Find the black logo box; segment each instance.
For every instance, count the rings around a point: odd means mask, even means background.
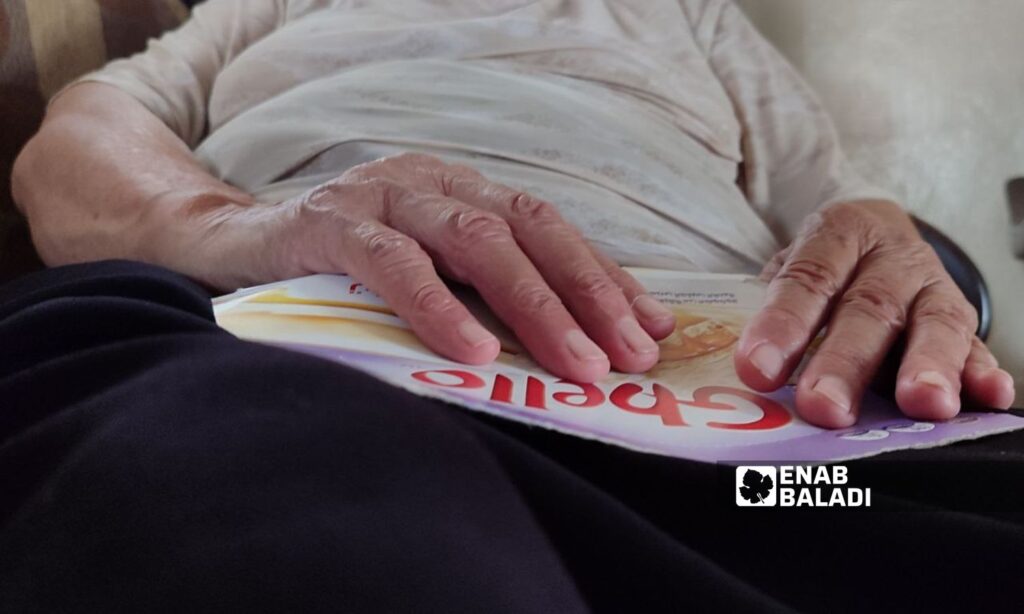
[[[718,488],[714,498],[717,505],[724,510],[752,511],[737,506],[736,466],[799,466],[842,465],[848,468],[846,484],[836,486],[819,484],[826,500],[832,488],[870,488],[872,492],[872,507],[834,508],[773,508],[782,513],[871,513],[891,511],[905,512],[946,510],[973,513],[1024,513],[1024,463],[1019,459],[980,458],[959,460],[912,460],[894,454],[851,461],[831,463],[811,463],[804,461],[759,461],[755,460],[727,461],[715,464]],[[753,510],[763,512],[772,508],[760,507]]]

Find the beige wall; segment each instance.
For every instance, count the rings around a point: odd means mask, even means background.
[[[832,111],[848,154],[864,175],[903,197],[905,205],[956,239],[978,265],[988,281],[994,297],[994,326],[989,345],[1017,381],[1018,405],[1024,403],[1024,261],[1013,259],[1004,184],[1009,177],[1024,175],[1024,0],[738,0],[758,26],[806,76]]]

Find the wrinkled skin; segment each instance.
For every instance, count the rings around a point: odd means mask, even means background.
[[[483,328],[442,282],[440,275],[474,287],[540,363],[556,375],[586,383],[607,376],[610,367],[627,372],[644,372],[658,360],[657,340],[673,331],[674,315],[649,295],[633,277],[589,245],[575,228],[566,223],[550,204],[488,180],[468,167],[449,165],[427,155],[405,154],[356,166],[338,178],[277,207],[278,232],[274,239],[284,246],[271,277],[280,278],[311,272],[348,272],[379,294],[412,328],[427,346],[454,360],[475,364],[491,362],[500,350],[498,339]]]
[[[830,427],[846,427],[856,422],[858,402],[893,344],[902,333],[906,333],[906,348],[897,373],[896,401],[908,417],[932,420],[948,419],[959,413],[962,392],[970,402],[986,407],[1007,408],[1013,403],[1014,383],[975,334],[978,316],[948,275],[933,250],[920,238],[909,217],[894,202],[863,202],[834,205],[810,217],[794,242],[767,265],[763,276],[770,281],[767,304],[746,327],[735,356],[736,369],[746,384],[761,392],[775,389],[790,377],[811,340],[823,326],[828,326],[824,340],[798,379],[797,404],[801,416],[813,423]]]
[[[598,381],[611,370],[646,372],[659,358],[655,341],[672,332],[675,318],[626,272],[590,246],[548,203],[492,182],[474,170],[418,154],[404,154],[360,165],[303,195],[281,203],[257,203],[252,196],[211,176],[175,134],[133,98],[111,86],[87,82],[72,87],[51,104],[42,128],[20,154],[12,174],[12,192],[31,225],[34,243],[47,264],[56,265],[109,258],[127,258],[163,265],[223,291],[312,273],[350,273],[382,296],[430,348],[454,360],[480,364],[495,359],[500,346],[441,282],[441,275],[475,287],[544,367],[557,375],[582,382]],[[785,382],[811,339],[827,321],[829,335],[800,378],[796,409],[810,422],[838,428],[855,422],[857,402],[892,342],[905,331],[909,342],[899,374],[896,398],[904,412],[913,417],[945,419],[958,412],[961,389],[970,402],[1004,408],[1013,401],[1012,381],[973,334],[976,317],[903,211],[891,202],[863,202],[835,205],[810,218],[799,237],[768,266],[769,302],[741,336],[735,366],[744,383],[757,390],[772,390]]]
[[[480,365],[496,358],[499,342],[481,326],[440,280],[443,276],[474,287],[545,368],[562,377],[587,382],[603,378],[610,369],[642,373],[657,362],[656,341],[673,331],[673,315],[645,292],[635,279],[593,248],[548,203],[488,180],[475,170],[418,154],[404,154],[357,166],[336,179],[278,207],[278,240],[283,240],[288,257],[275,263],[274,278],[314,272],[347,271],[383,297],[429,347],[452,359]],[[976,314],[901,208],[891,202],[864,202],[833,205],[808,219],[797,239],[767,266],[768,303],[745,329],[735,356],[736,371],[746,384],[759,391],[775,390],[789,379],[812,338],[827,325],[824,341],[798,380],[797,409],[806,420],[829,428],[854,424],[859,400],[895,341],[905,331],[908,343],[897,378],[897,402],[908,417],[944,420],[959,412],[961,390],[976,404],[1003,408],[1013,402],[1013,382],[975,335]]]

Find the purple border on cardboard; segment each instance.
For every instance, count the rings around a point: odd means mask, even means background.
[[[949,421],[933,423],[935,427],[927,432],[910,434],[888,431],[892,427],[915,422],[901,415],[896,406],[877,398],[871,408],[864,410],[856,427],[832,431],[823,429],[818,432],[780,441],[752,444],[716,446],[652,446],[615,433],[596,430],[582,432],[578,426],[548,415],[540,415],[528,409],[461,394],[450,389],[436,388],[431,397],[458,403],[470,409],[555,430],[564,433],[616,445],[638,451],[707,462],[779,461],[833,462],[864,457],[901,449],[934,447],[957,441],[973,439],[1024,428],[1024,419],[1007,413],[973,413],[960,416]],[[311,344],[293,343],[274,343],[280,347],[314,355],[350,366],[378,377],[370,365],[374,363],[394,363],[413,359]],[[886,431],[888,435],[881,439],[862,441],[844,439],[843,435],[870,430]],[[437,366],[450,368],[451,364],[438,361]],[[418,361],[429,367],[430,362]],[[426,391],[417,388],[413,393]]]

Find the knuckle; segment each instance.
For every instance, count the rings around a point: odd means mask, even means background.
[[[361,204],[368,204],[388,206],[403,195],[403,191],[400,185],[390,180],[379,177],[369,176],[351,176],[338,181],[333,181],[323,186],[331,195],[337,198],[344,198],[351,202],[357,202]]]
[[[317,186],[304,194],[297,202],[297,206],[295,213],[301,217],[317,215],[327,209],[331,208],[335,194],[335,189],[332,183],[326,183]]]
[[[511,230],[507,222],[497,215],[478,209],[462,209],[452,213],[447,219],[451,231],[456,242],[468,246],[484,243],[491,243],[495,241],[508,240],[512,235]]]
[[[911,242],[904,247],[903,259],[916,266],[941,266],[938,256],[932,247],[922,240],[917,239]]]
[[[371,260],[388,261],[414,259],[421,259],[427,256],[416,241],[409,237],[391,229],[382,228],[375,224],[364,224],[355,230],[361,238],[367,254]]]
[[[601,298],[621,292],[619,288],[604,270],[592,268],[577,268],[570,277],[571,288],[576,292],[594,298]]]
[[[765,282],[769,282],[775,278],[781,271],[791,252],[791,246],[774,254],[772,258],[765,265],[762,269],[759,275],[759,279]]]
[[[861,206],[854,203],[844,203],[835,204],[823,210],[822,215],[825,224],[836,228],[844,232],[848,232],[852,230],[860,230],[865,226],[871,225],[871,214]]]
[[[454,193],[458,187],[483,180],[483,175],[474,169],[468,166],[459,164],[450,164],[439,170],[436,176],[441,192],[446,195],[450,195]]]
[[[374,206],[378,216],[386,220],[401,202],[409,197],[411,193],[393,181],[381,178],[372,178],[359,185],[365,191],[362,197],[369,204]]]
[[[877,217],[861,205],[854,203],[837,203],[827,208],[821,212],[819,220],[818,230],[831,241],[843,246],[849,245],[850,241],[855,241],[863,247],[879,244],[880,240],[880,228]]]
[[[872,280],[866,280],[856,284],[842,298],[842,310],[848,313],[860,314],[876,323],[882,325],[888,333],[896,333],[903,329],[906,324],[907,314],[906,306],[891,285],[880,281]]]
[[[389,158],[380,158],[378,159],[369,161],[358,164],[348,169],[341,175],[343,179],[362,180],[368,180],[382,173],[387,167]]]
[[[964,300],[959,298],[951,298],[946,300],[939,300],[933,299],[923,303],[914,315],[915,326],[925,326],[943,328],[967,343],[971,343],[978,325],[978,316],[974,308]]]
[[[550,314],[563,308],[562,302],[552,290],[545,286],[537,283],[530,282],[517,285],[512,292],[512,306],[519,312],[534,314]]]
[[[359,186],[380,196],[384,199],[398,190],[399,185],[392,181],[381,177],[369,177],[358,183]]]
[[[342,174],[342,178],[357,181],[366,181],[399,173],[410,173],[418,170],[431,169],[443,166],[443,162],[435,157],[424,154],[412,152],[406,152],[380,158],[359,164],[348,169]]]
[[[788,262],[777,275],[775,279],[784,283],[795,285],[810,295],[822,299],[827,300],[833,296],[840,290],[840,274],[833,265],[809,257],[796,257]]]
[[[455,184],[457,179],[454,175],[447,172],[442,172],[435,175],[435,180],[440,193],[446,196],[452,195],[455,191]]]
[[[859,224],[866,214],[865,210],[860,206],[854,203],[844,202],[831,205],[821,212],[828,222],[834,223],[844,228],[848,228],[850,225]]]
[[[371,190],[366,182],[337,179],[319,185],[304,194],[296,201],[297,207],[293,213],[301,217],[323,218],[336,221],[357,216],[357,212],[374,212],[381,202],[379,190]]]
[[[508,208],[512,215],[522,220],[538,223],[552,223],[561,221],[561,217],[550,203],[537,199],[523,192],[514,192],[509,198]]]
[[[456,301],[448,290],[440,282],[428,282],[419,286],[412,294],[412,308],[419,313],[430,314],[439,314],[453,309],[456,305]]]
[[[900,239],[878,247],[872,251],[869,257],[881,268],[911,283],[915,283],[919,285],[936,279],[936,275],[945,272],[934,250],[926,243],[918,239],[907,241]]]
[[[305,201],[312,204],[322,204],[326,202],[333,202],[340,198],[346,197],[353,189],[352,183],[343,179],[335,179],[316,186],[306,193]]]

